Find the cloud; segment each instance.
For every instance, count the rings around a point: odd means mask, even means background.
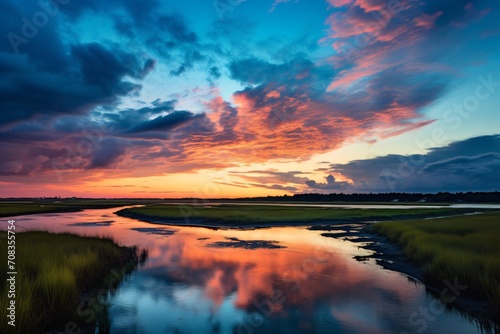
[[[420,192],[457,191],[497,191],[500,187],[500,182],[497,176],[497,172],[500,165],[500,135],[491,135],[476,137],[451,143],[443,147],[432,148],[427,154],[411,156],[397,155],[390,155],[378,157],[371,159],[352,161],[346,164],[331,164],[331,171],[339,173],[353,181],[350,191],[371,191],[378,192],[397,191]]]
[[[96,151],[92,152],[92,156],[90,164],[87,168],[89,169],[104,168],[108,168],[120,158],[125,152],[126,147],[125,147],[124,143],[114,138],[104,138],[96,147]]]
[[[112,0],[107,2],[89,0],[84,2],[72,1],[60,6],[60,12],[37,31],[36,36],[14,47],[8,37],[0,40],[0,139],[3,159],[0,174],[10,178],[50,178],[56,165],[73,173],[76,180],[84,170],[113,169],[113,176],[159,175],[210,168],[228,168],[251,164],[292,161],[302,162],[317,154],[329,152],[356,140],[375,141],[418,129],[434,122],[424,111],[449,93],[462,69],[446,59],[456,54],[468,60],[470,41],[479,39],[481,29],[496,23],[489,12],[496,12],[500,5],[484,1],[405,1],[397,8],[389,8],[384,0],[330,0],[325,16],[324,29],[281,37],[271,31],[262,32],[259,21],[244,15],[213,22],[195,19],[189,7],[177,6],[184,11],[178,13],[161,1]],[[348,185],[329,176],[325,183],[315,182],[306,173],[257,170],[245,175],[235,174],[242,182],[233,185],[297,191],[309,188],[325,191],[343,189],[383,189],[390,177],[395,187],[413,188],[412,178],[399,178],[398,169],[406,156],[390,155],[370,160],[361,160],[315,172],[338,172],[355,181],[355,185]],[[425,156],[427,166],[415,168],[424,178],[438,177],[439,173],[474,176],[472,166],[475,162],[484,172],[495,166],[495,156],[473,147],[485,145],[456,143],[446,148],[435,148]],[[0,3],[1,33],[5,37],[11,32],[22,35],[23,17],[30,19],[41,8],[36,0],[19,3],[9,0]],[[143,91],[146,76],[154,76],[155,84]],[[397,171],[384,179],[380,174],[384,170]],[[317,43],[323,32],[328,35]],[[273,6],[287,1],[276,0]]]
[[[108,41],[104,44],[98,41],[82,44],[77,37],[80,32],[75,27],[75,22],[68,22],[68,15],[75,17],[93,8],[104,11],[113,8],[98,1],[86,1],[85,4],[72,1],[66,4],[60,4],[56,7],[45,6],[43,2],[28,0],[21,5],[13,1],[3,1],[0,5],[0,17],[3,23],[0,29],[0,35],[9,37],[0,39],[0,110],[10,112],[2,112],[0,116],[0,128],[42,116],[56,117],[71,114],[85,115],[97,106],[115,103],[121,98],[140,89],[140,85],[134,81],[142,79],[153,69],[155,61],[143,53],[139,55],[134,51],[128,50]],[[131,2],[125,1],[134,7],[130,15],[136,15],[149,6],[145,3],[135,7]],[[46,24],[32,23],[35,17],[46,17]]]
[[[0,174],[3,175],[13,175],[17,174],[21,171],[23,164],[17,161],[9,161],[0,165]]]
[[[129,140],[119,140],[129,149],[119,151],[108,160],[101,158],[104,163],[91,163],[92,168],[105,168],[121,160],[116,156],[127,153],[129,166],[144,166],[144,159],[161,159],[163,164],[168,157],[171,165],[168,170],[188,170],[201,166],[228,166],[245,162],[262,162],[282,159],[299,160],[340,147],[344,142],[367,131],[382,138],[392,136],[428,124],[432,120],[426,120],[416,111],[438,97],[444,89],[444,83],[430,75],[428,81],[416,83],[412,92],[396,86],[415,79],[409,74],[401,78],[394,73],[387,73],[376,79],[366,91],[353,94],[325,91],[335,73],[329,65],[321,66],[302,56],[297,55],[286,62],[275,64],[255,58],[232,62],[229,66],[232,77],[249,86],[233,94],[234,103],[230,103],[218,96],[206,103],[207,112],[198,114],[185,110],[176,110],[177,100],[156,100],[140,108],[130,108],[119,110],[104,108],[92,111],[92,117],[111,130],[106,135]],[[150,60],[142,65],[128,54],[118,53],[112,54],[101,46],[93,45],[82,45],[75,51],[81,63],[81,72],[86,85],[98,87],[105,91],[123,85],[120,77],[140,77],[144,67],[152,66]],[[61,148],[78,143],[79,132],[86,128],[100,126],[85,118],[59,117],[54,126],[59,132],[51,135],[65,140]],[[130,145],[132,139],[142,139],[151,141],[147,147]],[[386,81],[394,81],[394,86],[387,87]],[[157,164],[156,170],[166,170]],[[84,117],[85,111],[75,114]],[[98,67],[103,71],[91,71]],[[264,183],[268,187],[275,183]],[[67,112],[73,115],[74,109]]]
[[[250,170],[252,171],[241,172],[233,171],[229,174],[249,182],[264,184],[278,183],[281,184],[289,184],[302,185],[308,180],[307,177],[300,176],[310,174],[306,172],[296,171],[283,172],[275,170]]]
[[[135,133],[155,131],[162,131],[174,129],[176,127],[189,121],[195,117],[199,117],[190,112],[186,111],[176,111],[164,116],[159,116],[153,119],[139,124],[128,131],[128,133]]]
[[[474,29],[463,30],[459,32],[455,29],[450,29],[450,25],[463,28],[473,23],[484,16],[486,12],[499,9],[499,5],[483,0],[474,2],[474,10],[467,10],[469,0],[451,1],[396,1],[362,0],[347,1],[343,0],[329,0],[330,4],[336,8],[327,21],[331,29],[328,37],[323,41],[330,41],[337,54],[331,57],[331,61],[341,72],[329,85],[329,90],[344,90],[365,85],[371,77],[389,69],[411,69],[418,65],[420,73],[424,73],[445,75],[449,74],[449,57],[446,62],[440,58],[443,54],[447,54],[451,43],[454,50],[461,49],[467,52],[467,38],[476,38]],[[441,45],[439,41],[446,39],[447,45]],[[453,60],[460,61],[459,57]]]
[[[253,187],[257,187],[262,188],[273,190],[279,190],[295,192],[299,189],[297,187],[280,185],[281,184],[274,184],[268,185],[264,184],[252,183],[248,184]]]
[[[98,43],[76,45],[72,46],[71,53],[74,58],[79,64],[81,68],[81,72],[87,84],[100,86],[105,91],[112,91],[115,89],[127,91],[131,88],[127,87],[131,83],[121,83],[126,87],[120,88],[121,79],[127,75],[136,78],[142,77],[143,67],[138,62],[137,58],[132,55],[119,50],[115,50],[111,52]],[[150,60],[148,60],[144,66],[150,66]]]
[[[305,159],[313,154],[325,152],[337,148],[346,140],[366,131],[373,131],[375,137],[386,138],[430,124],[432,120],[426,119],[419,113],[420,109],[430,104],[442,95],[446,89],[446,81],[438,75],[429,75],[425,78],[418,78],[414,73],[406,72],[401,76],[401,69],[388,70],[373,78],[365,91],[347,92],[327,92],[328,85],[338,73],[330,65],[317,65],[303,55],[294,55],[287,61],[280,63],[273,63],[256,58],[247,58],[230,63],[229,68],[232,78],[247,86],[233,95],[235,107],[233,133],[234,137],[255,148],[250,152],[242,152],[247,159],[259,160],[280,159]],[[240,143],[227,143],[231,146],[241,146]],[[214,123],[219,122],[215,117],[209,116]],[[217,109],[213,103],[212,108],[213,112]],[[218,105],[228,102],[218,101]]]
[[[292,0],[275,0],[273,4],[272,3],[272,7],[269,10],[269,12],[274,12],[277,6],[281,3],[286,3]],[[299,0],[294,0],[297,1]]]
[[[348,183],[346,182],[338,182],[333,175],[328,175],[328,176],[324,178],[326,179],[326,183],[319,183],[313,180],[309,180],[305,182],[308,187],[313,189],[326,190],[332,191],[333,190],[343,190],[348,188]]]
[[[176,41],[182,43],[195,43],[198,39],[197,35],[192,31],[190,31],[186,24],[181,16],[177,15],[162,15],[164,16],[159,16],[158,20],[159,26],[162,30],[166,30],[172,37]]]
[[[62,73],[45,70],[33,64],[26,55],[17,55],[9,53],[0,53],[0,68],[6,69],[0,79],[0,109],[10,111],[0,115],[0,127],[10,125],[23,120],[28,120],[38,116],[58,116],[66,114],[84,114],[101,104],[109,104],[139,88],[137,84],[125,80],[126,76],[139,76],[142,69],[140,61],[130,54],[124,53],[112,53],[100,45],[94,43],[90,45],[78,45],[73,47],[73,62],[75,66],[71,66]]]
[[[253,170],[245,172],[229,171],[229,181],[225,182],[215,182],[215,183],[242,188],[255,188],[255,187],[273,190],[282,190],[288,192],[296,192],[303,188],[305,183],[308,179],[307,177],[301,176],[311,174],[307,172],[295,171],[283,172],[275,170]]]

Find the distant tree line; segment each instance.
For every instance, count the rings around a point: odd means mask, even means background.
[[[500,192],[465,192],[452,193],[448,192],[430,193],[365,193],[354,193],[350,194],[338,193],[324,194],[314,193],[277,196],[257,197],[243,199],[247,201],[273,201],[292,202],[296,201],[313,202],[426,202],[430,203],[443,202],[449,202],[484,203],[500,203]]]
[[[204,198],[184,198],[180,199],[166,198],[78,198],[74,197],[70,198],[52,197],[24,198],[3,198],[4,201],[34,200],[37,202],[51,202],[55,200],[63,201],[86,200],[113,200],[137,202],[146,201],[172,201],[176,202],[181,201],[186,202],[201,203],[209,201],[219,202],[234,201],[234,202],[241,201],[247,202],[256,201],[296,202],[405,202],[440,203],[444,202],[467,203],[500,203],[500,191],[493,192],[464,192],[452,193],[448,192],[430,193],[354,193],[350,194],[338,193],[325,194],[313,193],[276,196],[237,198],[216,198],[212,199]]]

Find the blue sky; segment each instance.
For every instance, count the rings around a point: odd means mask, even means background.
[[[0,164],[1,196],[36,196],[51,195],[161,197],[229,197],[308,192],[437,191],[499,190],[499,182],[493,177],[500,167],[498,136],[500,93],[500,47],[500,4],[486,0],[406,1],[361,0],[297,1],[232,0],[200,1],[84,1],[50,0],[17,2],[5,0],[0,4],[2,20],[0,50],[0,138],[3,158]],[[400,172],[409,162],[421,161],[409,175]]]

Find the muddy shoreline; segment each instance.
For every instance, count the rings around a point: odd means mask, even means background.
[[[325,231],[321,235],[325,237],[330,237],[345,240],[352,242],[359,243],[359,248],[371,251],[374,253],[367,256],[355,256],[354,259],[361,262],[369,261],[373,259],[382,268],[401,273],[409,279],[417,284],[421,284],[425,286],[427,292],[444,302],[448,308],[452,308],[476,321],[481,321],[480,326],[488,329],[493,333],[498,333],[500,330],[500,315],[498,309],[488,301],[474,296],[460,293],[453,302],[447,304],[443,291],[449,292],[455,278],[451,277],[448,282],[432,282],[424,276],[424,271],[417,265],[408,259],[403,250],[402,246],[392,242],[386,237],[371,231],[370,227],[374,222],[359,222],[355,224],[332,224],[311,226],[309,230]],[[467,282],[457,282],[464,285]]]

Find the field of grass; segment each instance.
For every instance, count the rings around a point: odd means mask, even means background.
[[[79,211],[85,209],[103,209],[138,204],[147,204],[157,202],[160,200],[117,200],[95,199],[84,200],[80,199],[75,200],[67,199],[63,200],[38,200],[16,201],[7,201],[9,200],[0,201],[0,217],[6,217],[19,215],[45,213],[70,212]]]
[[[45,232],[33,232],[19,233],[15,235],[16,245],[16,256],[15,261],[17,274],[15,283],[16,319],[16,327],[8,326],[7,309],[9,301],[7,297],[10,286],[7,281],[7,242],[7,232],[1,231],[0,236],[0,257],[4,264],[0,273],[0,333],[43,333],[47,330],[64,329],[66,323],[70,321],[85,324],[82,318],[77,315],[77,308],[83,293],[91,294],[101,288],[107,287],[113,270],[129,272],[134,268],[138,260],[136,247],[120,247],[111,239],[99,237],[85,237],[69,234],[56,234]]]
[[[487,299],[500,310],[500,212],[492,212],[486,214],[430,220],[416,220],[378,223],[372,227],[378,233],[388,236],[390,240],[401,244],[407,256],[422,267],[427,281],[433,283],[441,283],[446,279],[452,282],[456,276],[460,283],[469,286],[465,292]]]
[[[332,208],[289,206],[226,204],[228,205],[202,206],[178,205],[149,205],[142,207],[131,208],[118,211],[118,214],[127,215],[135,215],[144,218],[175,219],[201,219],[206,223],[237,224],[268,223],[289,223],[329,220],[370,219],[379,220],[397,218],[411,218],[459,214],[472,211],[468,209],[435,209],[431,208],[413,209],[354,209]]]

